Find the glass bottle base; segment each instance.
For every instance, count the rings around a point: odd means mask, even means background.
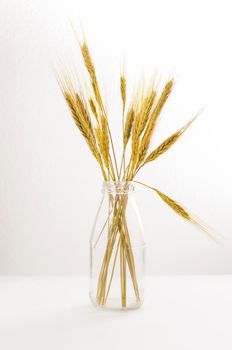
[[[124,311],[129,310],[133,310],[137,309],[141,307],[142,303],[141,301],[137,301],[134,299],[127,298],[127,302],[126,306],[122,306],[121,298],[108,298],[106,304],[104,305],[99,305],[99,304],[95,298],[93,298],[90,296],[91,301],[94,307],[100,309],[105,310]]]

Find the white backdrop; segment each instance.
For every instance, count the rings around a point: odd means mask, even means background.
[[[137,187],[137,198],[146,233],[148,247],[147,258],[147,273],[165,274],[186,273],[232,273],[232,219],[231,215],[232,193],[231,140],[232,118],[231,92],[232,70],[231,34],[232,28],[229,1],[148,1],[37,0],[0,0],[0,7],[0,170],[0,274],[63,274],[74,273],[83,274],[88,272],[88,241],[93,221],[100,198],[101,178],[96,165],[70,117],[54,77],[52,66],[60,60],[83,71],[79,51],[70,27],[69,16],[79,32],[82,23],[106,97],[115,139],[119,141],[121,121],[120,112],[119,80],[120,68],[124,59],[131,86],[137,82],[142,72],[147,76],[157,68],[164,77],[174,75],[177,81],[173,94],[165,109],[154,140],[155,145],[185,123],[196,111],[205,106],[204,112],[174,147],[154,164],[149,166],[137,177],[148,184],[152,185],[181,202],[217,231],[226,236],[221,245],[214,244],[193,227],[179,218],[149,190]]]

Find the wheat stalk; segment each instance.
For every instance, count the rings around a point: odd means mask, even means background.
[[[101,135],[102,153],[105,164],[107,169],[109,168],[109,139],[108,132],[107,123],[106,119],[102,116],[101,117],[101,125],[102,131]]]
[[[151,90],[148,95],[144,100],[142,106],[140,114],[140,119],[139,132],[139,136],[141,135],[148,121],[154,102],[156,94],[155,90]]]
[[[107,178],[103,165],[101,156],[98,150],[95,137],[92,126],[91,121],[83,104],[79,95],[75,91],[71,81],[66,79],[64,83],[66,83],[66,90],[65,89],[65,84],[63,84],[62,92],[69,107],[71,111],[71,114],[76,124],[87,143],[93,155],[96,159],[100,166],[103,174],[105,181]]]
[[[122,113],[122,140],[124,143],[124,129],[125,125],[124,118],[126,102],[126,92],[127,82],[124,73],[124,71],[120,78],[120,89],[122,101],[123,108]],[[125,149],[123,149],[123,152],[121,164],[119,175],[119,179],[121,175],[121,168],[123,164],[124,174],[125,172]]]
[[[128,112],[127,115],[124,131],[124,138],[123,140],[124,148],[126,147],[131,135],[132,128],[134,120],[135,114],[133,107],[131,107]]]
[[[120,80],[120,89],[121,95],[123,106],[123,114],[124,114],[126,103],[126,88],[127,84],[126,79],[124,75],[125,74],[121,75]]]
[[[153,161],[158,158],[158,157],[164,153],[174,145],[174,144],[188,128],[193,122],[197,117],[199,114],[199,113],[191,119],[188,123],[176,132],[169,137],[163,142],[153,151],[149,154],[149,155],[145,160],[141,167],[149,162]]]
[[[101,110],[103,110],[104,109],[102,100],[99,87],[97,80],[96,73],[93,61],[90,54],[89,49],[85,41],[81,46],[82,55],[85,65],[86,68],[89,74],[93,91],[95,96],[95,98]]]
[[[162,110],[164,105],[168,98],[172,90],[174,82],[173,79],[169,81],[168,81],[164,88],[160,97],[149,120],[143,136],[139,150],[138,159],[138,165],[140,165],[144,159],[145,157],[150,144],[151,138],[158,118]]]
[[[65,96],[67,102],[72,112],[72,115],[76,124],[84,137],[96,159],[99,161],[100,157],[96,147],[96,143],[93,132],[92,128],[88,123],[85,117],[87,117],[81,113],[83,112],[79,105],[76,103],[76,99],[71,96],[71,94],[66,93]]]
[[[107,116],[102,100],[100,91],[99,86],[96,75],[95,67],[86,42],[84,40],[84,42],[81,46],[81,51],[85,66],[89,74],[92,87],[96,101],[104,118],[106,119],[107,123],[107,127],[110,139],[113,154],[116,171],[117,175],[119,176],[117,163],[112,136],[108,124],[108,120]],[[110,158],[110,159],[112,171],[114,173],[111,157]],[[115,180],[115,176],[114,174],[114,178]]]
[[[131,172],[132,172],[137,162],[138,157],[139,153],[140,140],[139,136],[140,132],[140,114],[137,105],[137,108],[135,108],[135,114],[132,131],[132,137],[131,135],[132,140],[131,145],[131,159],[130,157]]]
[[[207,231],[206,227],[205,227],[189,214],[185,208],[176,201],[165,194],[159,190],[155,188],[138,181],[134,181],[156,192],[161,199],[175,212],[180,216],[186,220],[199,227],[203,232],[207,234],[207,236],[215,241],[217,241],[217,238],[212,234],[208,231]]]
[[[94,101],[90,96],[89,101],[89,105],[92,112],[98,124],[99,124],[99,119],[96,106]]]
[[[93,136],[94,139],[93,131],[93,127],[91,119],[87,110],[85,106],[85,102],[84,101],[78,93],[75,93],[75,102],[79,111],[89,130],[89,131]]]

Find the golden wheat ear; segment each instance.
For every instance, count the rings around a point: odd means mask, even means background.
[[[120,77],[120,88],[121,96],[123,107],[123,113],[125,112],[126,100],[126,93],[127,83],[126,78],[124,74],[124,72]]]
[[[159,190],[155,188],[138,181],[133,180],[133,181],[142,185],[156,192],[159,197],[175,212],[184,219],[195,225],[198,228],[204,233],[211,239],[217,243],[220,243],[219,239],[215,234],[211,233],[211,230],[206,228],[208,227],[201,223],[191,215],[190,214],[185,208],[176,201],[165,194]]]
[[[133,125],[135,114],[133,107],[131,107],[128,112],[127,114],[126,121],[124,129],[124,139],[123,141],[124,145],[124,149],[125,148],[130,138]]]
[[[137,168],[143,162],[147,154],[147,152],[149,148],[151,140],[157,121],[166,102],[172,91],[174,85],[174,81],[175,80],[171,79],[166,84],[162,92],[148,121],[141,142],[139,146],[138,155],[137,157],[138,161]]]
[[[149,162],[150,162],[156,159],[161,155],[171,148],[182,135],[188,128],[196,119],[199,116],[200,112],[198,112],[188,123],[176,132],[169,137],[163,142],[153,151],[151,152],[145,160],[142,166]]]
[[[102,112],[104,111],[104,107],[100,91],[99,86],[97,79],[94,63],[91,56],[91,55],[87,44],[85,40],[80,46],[83,60],[86,68],[89,74],[91,84],[96,101],[99,107]]]

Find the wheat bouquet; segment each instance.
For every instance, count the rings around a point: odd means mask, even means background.
[[[211,236],[199,222],[179,203],[156,188],[136,180],[136,176],[141,169],[161,156],[175,143],[194,121],[198,114],[189,120],[185,125],[170,136],[154,149],[150,149],[152,137],[163,108],[171,93],[174,85],[173,79],[169,79],[161,90],[155,78],[147,87],[139,85],[132,99],[128,103],[127,92],[127,81],[124,70],[120,77],[120,90],[122,105],[122,136],[123,150],[120,163],[117,163],[116,152],[109,123],[108,117],[99,86],[93,61],[86,40],[80,46],[84,64],[89,76],[91,90],[76,89],[75,83],[76,77],[69,74],[59,75],[59,83],[63,94],[75,123],[87,144],[93,156],[99,165],[104,181],[117,183],[126,189],[131,182],[136,182],[152,190],[174,211],[184,219],[198,226]],[[95,303],[100,306],[106,306],[116,266],[117,256],[119,261],[120,306],[125,309],[128,303],[127,292],[128,278],[131,282],[137,304],[141,301],[140,289],[137,278],[136,263],[132,245],[132,233],[128,228],[126,211],[128,199],[127,192],[118,191],[114,196],[111,192],[108,197],[109,211],[103,228],[107,230],[107,237],[104,244],[104,250],[98,273],[95,299]],[[99,236],[101,236],[103,230],[101,230]]]

